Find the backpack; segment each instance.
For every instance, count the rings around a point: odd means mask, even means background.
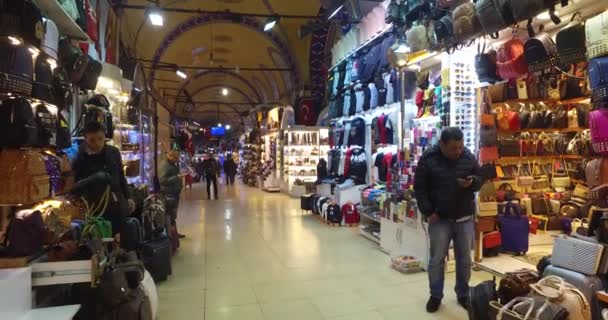
[[[573,21],[559,31],[556,36],[556,45],[560,62],[563,65],[567,65],[580,62],[587,60],[586,53],[587,52],[586,41],[585,26],[579,21]]]
[[[57,117],[49,111],[45,104],[40,104],[35,107],[35,120],[38,127],[38,145],[42,147],[55,146],[57,145]]]
[[[475,3],[477,17],[485,33],[490,35],[494,38],[498,38],[498,32],[515,22],[510,12],[506,12],[502,7],[502,3],[506,0],[480,0]]]
[[[531,72],[539,71],[553,67],[558,63],[557,47],[549,35],[545,33],[541,33],[535,37],[528,40],[524,46],[524,53],[525,59],[528,65],[528,70]]]
[[[28,100],[21,98],[3,100],[0,106],[0,147],[8,147],[13,148],[26,147],[30,147],[38,145],[38,127],[35,119],[33,110]]]
[[[334,203],[334,204],[329,205],[327,208],[327,220],[332,223],[342,223],[342,214],[341,209],[339,205]]]
[[[52,87],[53,75],[51,67],[49,63],[49,58],[45,53],[39,53],[35,63],[34,70],[34,80],[32,88],[31,97],[38,99],[45,101],[52,101]]]
[[[344,218],[345,223],[348,224],[356,224],[360,222],[360,216],[356,206],[352,204],[345,204],[342,208],[342,214]]]
[[[6,37],[16,35],[24,39],[27,44],[32,45],[38,48],[41,46],[44,30],[41,11],[37,5],[32,0],[0,0],[0,36]]]
[[[65,69],[72,83],[79,83],[83,77],[89,63],[90,56],[84,55],[81,50],[77,47],[73,46],[68,38],[64,37],[60,39],[59,46],[58,55],[60,63]]]
[[[492,49],[485,51],[486,45],[484,41],[483,49],[479,49],[482,48],[478,42],[478,53],[475,57],[475,68],[478,78],[480,82],[487,82],[493,84],[501,80],[497,73],[497,61],[496,52]]]
[[[539,14],[546,9],[545,4],[546,0],[528,0],[524,1],[518,0],[508,0],[507,3],[508,7],[510,8],[511,14],[515,22],[526,20],[533,18]]]
[[[32,56],[26,45],[14,45],[8,42],[2,42],[0,45],[0,72],[2,75],[0,78],[0,92],[30,96],[32,92],[32,85],[34,78],[34,68]]]
[[[587,58],[590,59],[608,54],[608,11],[604,11],[603,13],[589,19],[585,22],[585,26],[587,54]]]
[[[527,73],[528,69],[524,53],[524,45],[522,41],[517,38],[514,38],[501,45],[497,53],[497,61],[498,73],[502,79],[515,79]]]
[[[608,55],[607,57],[603,57],[591,59],[588,66],[589,74],[589,84],[591,89],[594,90],[599,88],[603,86],[608,86]]]

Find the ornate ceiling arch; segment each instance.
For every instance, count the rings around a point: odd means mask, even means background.
[[[216,74],[225,75],[232,77],[237,79],[251,90],[255,95],[258,101],[262,101],[262,97],[255,86],[251,82],[241,75],[231,71],[223,70],[199,70],[194,76],[190,77],[185,81],[181,85],[177,92],[177,97],[182,97],[186,88],[192,81]]]
[[[200,93],[210,89],[221,88],[226,88],[238,93],[240,95],[245,98],[249,102],[252,104],[256,104],[257,102],[253,99],[246,93],[242,90],[238,88],[235,86],[228,84],[209,84],[211,85],[206,85],[196,89],[195,91],[190,92],[190,94],[193,98],[193,99]]]
[[[263,22],[257,19],[245,16],[235,19],[235,16],[226,11],[226,13],[208,14],[204,14],[193,17],[177,25],[173,30],[168,33],[158,47],[153,57],[153,70],[150,76],[150,82],[154,81],[155,75],[154,69],[157,66],[165,52],[171,45],[175,41],[184,33],[194,29],[211,23],[220,22],[225,22],[237,24],[260,33],[264,35],[282,54],[286,59],[290,69],[292,69],[292,73],[295,83],[301,83],[301,75],[296,58],[289,44],[280,36],[272,32],[263,32]]]

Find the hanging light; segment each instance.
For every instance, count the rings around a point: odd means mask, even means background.
[[[187,79],[187,75],[183,70],[179,69],[177,69],[176,72],[177,76],[178,76],[183,79]]]
[[[332,13],[328,16],[327,20],[330,20],[342,10],[344,6],[346,1],[342,0],[338,0],[340,1],[334,1],[334,3],[328,8],[329,10],[328,11]]]
[[[222,90],[222,94],[223,96],[227,96],[229,93],[228,89],[227,88],[223,88]]]
[[[21,45],[21,40],[15,37],[9,36],[8,38],[11,42],[12,45]]]
[[[226,130],[230,130],[231,129],[231,125],[226,125]]]
[[[162,14],[161,10],[156,6],[154,6],[149,9],[147,13],[148,18],[153,26],[157,26],[161,27],[164,26],[164,17]]]
[[[222,127],[222,123],[218,123],[218,127]]]
[[[279,17],[277,16],[272,16],[268,18],[264,26],[264,32],[267,32],[274,28],[277,23],[278,23],[279,19]]]

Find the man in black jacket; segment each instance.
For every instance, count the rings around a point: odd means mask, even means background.
[[[111,195],[107,209],[104,213],[104,217],[112,223],[113,231],[114,234],[121,232],[126,218],[134,208],[135,204],[129,197],[129,191],[127,182],[124,174],[121,153],[116,147],[105,144],[105,129],[99,122],[91,122],[86,124],[83,131],[84,135],[84,141],[79,148],[79,152],[72,165],[76,182],[87,178],[99,172],[107,172],[110,178],[110,185]]]
[[[451,127],[443,130],[439,144],[426,151],[419,161],[416,169],[414,190],[419,209],[429,222],[430,254],[428,268],[429,283],[431,296],[426,307],[428,312],[432,313],[438,310],[443,297],[445,262],[451,242],[453,242],[456,265],[456,285],[455,289],[459,304],[466,308],[468,304],[469,283],[471,272],[471,250],[474,238],[474,218],[475,210],[474,193],[480,189],[483,183],[478,163],[474,155],[464,147],[463,133],[459,128]]]

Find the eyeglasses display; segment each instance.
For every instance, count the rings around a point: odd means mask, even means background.
[[[478,127],[477,123],[478,115],[475,86],[477,82],[477,77],[473,63],[470,58],[470,54],[463,52],[450,55],[450,85],[451,87],[449,99],[452,107],[452,112],[450,124],[459,128],[463,131],[465,146],[474,153],[476,152]]]

